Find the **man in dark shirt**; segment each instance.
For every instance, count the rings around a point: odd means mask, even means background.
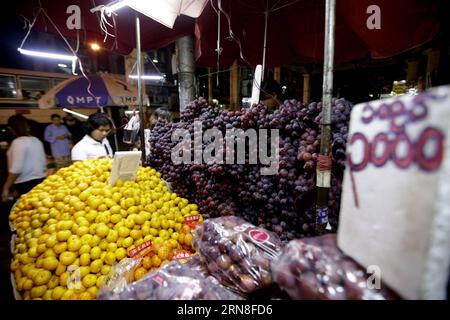
[[[84,132],[82,124],[82,122],[69,113],[66,113],[66,115],[63,120],[66,127],[67,127],[70,132],[72,136],[72,140],[73,144],[74,145],[80,141],[84,136]]]

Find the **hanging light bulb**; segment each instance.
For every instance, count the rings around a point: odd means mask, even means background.
[[[91,43],[90,48],[95,51],[99,51],[100,50],[100,46],[96,43]]]

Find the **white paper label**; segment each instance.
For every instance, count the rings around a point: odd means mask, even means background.
[[[450,143],[448,138],[450,127],[450,87],[440,87],[419,95],[375,101],[355,106],[352,111],[349,137],[347,144],[348,165],[344,177],[342,201],[338,234],[338,245],[347,254],[366,267],[374,265],[380,267],[382,280],[404,297],[410,299],[431,298],[424,292],[433,292],[432,298],[445,298],[450,256],[450,214],[443,216],[450,206],[450,195],[440,190],[450,183],[450,179],[443,179],[448,175],[446,162],[450,161]],[[438,283],[424,280],[432,273],[442,280]],[[432,256],[440,256],[440,265],[436,265]]]
[[[125,151],[121,152],[115,152],[113,162],[110,178],[110,185],[114,186],[116,180],[119,179],[123,181],[133,181],[136,179],[137,171],[139,167],[139,164],[141,156],[141,151]]]

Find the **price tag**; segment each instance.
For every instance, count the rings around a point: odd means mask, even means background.
[[[184,221],[184,225],[185,224],[192,228],[196,227],[199,223],[199,217],[198,215],[195,215],[191,216],[186,216]]]
[[[345,253],[367,268],[374,266],[381,270],[380,279],[406,299],[445,299],[449,273],[450,249],[450,205],[449,201],[450,179],[450,86],[436,88],[415,96],[405,96],[360,104],[353,107],[347,145],[347,155],[348,166],[344,175],[340,222],[338,233],[338,245]]]
[[[153,248],[153,246],[152,241],[148,241],[139,245],[133,249],[129,251],[129,254],[132,259],[138,255],[141,256],[144,256],[150,252]]]

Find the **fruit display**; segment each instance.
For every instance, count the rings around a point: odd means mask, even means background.
[[[140,278],[144,272],[153,270],[169,258],[170,252],[188,247],[192,240],[187,234],[190,227],[183,227],[186,217],[196,216],[198,221],[203,221],[196,204],[189,204],[188,200],[168,192],[164,182],[157,171],[149,167],[138,169],[136,182],[117,180],[113,187],[108,184],[112,163],[110,159],[98,159],[74,163],[71,167],[61,169],[29,192],[21,197],[10,214],[10,220],[17,233],[11,270],[14,274],[17,289],[25,299],[94,299],[104,278],[115,264],[126,259],[135,248],[150,240],[157,249],[150,262],[145,260],[146,269],[138,272],[136,278]]]
[[[220,283],[229,287],[243,294],[250,294],[267,289],[272,285],[272,281],[270,267],[270,261],[275,258],[282,248],[282,244],[277,235],[264,229],[258,228],[248,223],[241,218],[232,216],[207,219],[203,224],[199,225],[194,232],[194,239],[193,247],[197,250],[200,261],[205,265],[209,273],[217,279]]]
[[[369,279],[372,273],[368,273],[352,259],[346,256],[337,246],[335,233],[324,236],[292,241],[287,244],[279,258],[272,261],[273,278],[277,285],[293,299],[357,300],[399,299],[398,295],[381,283],[377,289],[375,280]]]
[[[194,253],[190,242],[188,246],[181,236],[192,237],[192,233],[191,226],[184,224],[180,230],[180,237],[177,244],[172,245],[174,238],[162,243],[153,243],[150,240],[129,251],[130,258],[126,259],[115,265],[105,277],[100,289],[104,292],[117,292],[127,285],[144,277],[147,273],[152,272],[173,260],[185,263],[191,260]]]
[[[115,290],[104,290],[103,288],[99,294],[99,299],[106,300],[234,300],[243,299],[239,295],[220,285],[217,280],[210,276],[206,276],[191,266],[177,261],[172,261],[154,272],[147,274],[141,279],[126,286],[113,288]]]
[[[148,158],[148,163],[159,171],[164,179],[171,183],[174,192],[198,204],[202,215],[206,218],[233,215],[241,216],[253,224],[277,233],[284,242],[297,238],[314,236],[316,215],[315,204],[315,176],[320,143],[320,124],[322,120],[322,104],[313,102],[307,105],[295,100],[287,100],[275,111],[269,111],[267,107],[260,104],[237,111],[222,111],[218,107],[210,106],[204,98],[198,98],[187,106],[182,114],[180,122],[168,122],[160,119],[152,131],[150,139],[152,152]],[[249,164],[249,149],[247,144],[246,151],[246,162],[242,164],[215,163],[209,164],[197,162],[176,164],[171,160],[171,152],[179,141],[172,141],[172,134],[178,129],[188,130],[193,142],[190,150],[191,158],[196,148],[194,122],[201,123],[201,134],[212,128],[219,129],[225,137],[228,130],[239,129],[245,130],[276,129],[279,133],[279,163],[278,172],[273,175],[261,175],[262,163]],[[329,221],[333,231],[337,230],[342,178],[345,165],[345,147],[352,104],[343,99],[332,99],[332,166],[331,187],[329,191]],[[201,150],[205,150],[210,142],[202,140]],[[232,156],[236,159],[237,147]],[[224,138],[224,150],[228,147]]]

